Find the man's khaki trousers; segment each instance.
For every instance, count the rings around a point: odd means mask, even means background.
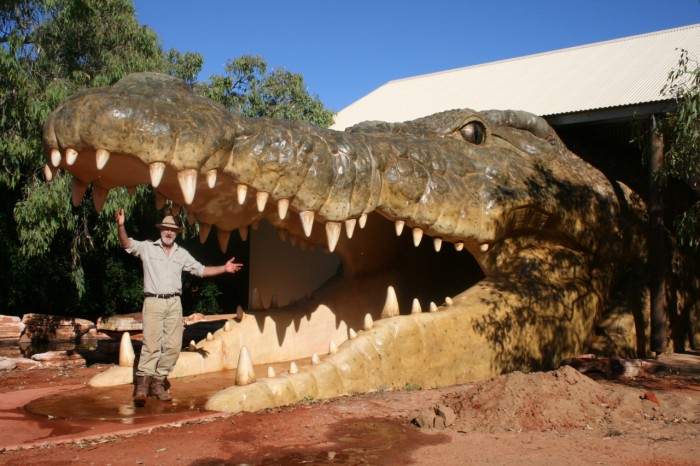
[[[145,298],[143,306],[143,342],[136,376],[152,376],[158,379],[163,379],[172,371],[178,358],[182,346],[183,328],[182,306],[179,295],[171,298],[164,299],[153,297]]]

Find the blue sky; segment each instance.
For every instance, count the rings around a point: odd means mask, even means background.
[[[226,61],[245,54],[262,55],[271,67],[281,67],[303,75],[309,92],[318,96],[327,108],[337,112],[389,81],[424,74],[693,24],[700,23],[700,1],[696,0],[436,0],[203,0],[196,2],[181,0],[134,0],[139,23],[151,27],[159,36],[165,49],[203,53],[205,61],[199,81],[207,81],[210,74],[223,74]]]

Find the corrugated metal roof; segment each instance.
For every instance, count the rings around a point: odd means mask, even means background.
[[[333,128],[342,129],[365,120],[404,121],[455,108],[526,110],[542,116],[547,116],[665,100],[660,91],[667,81],[668,72],[677,66],[681,48],[689,51],[692,56],[700,57],[700,24],[688,26],[484,64],[391,81],[350,105],[337,114]]]

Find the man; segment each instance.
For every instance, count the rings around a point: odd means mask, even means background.
[[[136,386],[134,394],[134,404],[139,407],[143,407],[149,394],[164,402],[172,399],[168,390],[166,377],[173,370],[182,346],[183,326],[183,317],[180,296],[182,289],[182,270],[199,277],[209,277],[227,273],[234,273],[241,269],[243,264],[234,262],[235,256],[221,266],[204,266],[193,258],[186,250],[175,243],[176,236],[182,229],[171,215],[167,215],[160,224],[155,225],[160,229],[160,239],[153,241],[137,241],[128,236],[125,229],[125,215],[123,209],[116,209],[116,216],[120,244],[129,253],[141,259],[143,263],[144,282],[143,325],[143,342],[136,377]]]

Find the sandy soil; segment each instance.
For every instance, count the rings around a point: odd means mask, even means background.
[[[260,412],[172,422],[165,426],[87,437],[81,434],[67,441],[0,453],[0,463],[7,465],[43,464],[148,465],[232,465],[363,464],[392,465],[531,464],[700,465],[700,358],[689,362],[699,370],[684,371],[644,372],[633,378],[609,380],[603,373],[584,375],[568,365],[552,372],[527,374],[515,373],[472,384],[433,390],[409,389],[342,398],[324,402],[309,402],[293,407]],[[6,401],[30,389],[52,389],[84,383],[105,367],[94,366],[86,368],[15,370],[0,374],[0,399]],[[438,428],[416,426],[437,411]],[[3,419],[9,419],[9,413],[0,414],[0,428],[7,433]]]

